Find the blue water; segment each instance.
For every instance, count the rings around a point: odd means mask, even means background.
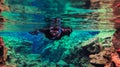
[[[21,40],[26,40],[32,42],[33,46],[33,53],[35,50],[34,49],[39,46],[41,45],[45,45],[54,41],[55,40],[49,40],[49,39],[45,37],[44,33],[40,33],[37,35],[32,35],[27,32],[0,32],[0,36],[4,37],[2,38],[6,37],[10,37],[19,38]],[[77,34],[73,34],[72,33],[74,33],[74,30],[71,34],[69,37],[71,37],[71,39],[77,37],[79,39],[80,39],[84,38],[88,39],[93,37],[99,33],[99,31],[78,31],[77,30]],[[86,37],[87,37],[88,38],[86,38]],[[13,40],[14,40],[14,39],[13,38]],[[58,41],[59,41],[59,40],[58,39]],[[42,49],[42,48],[41,47],[41,49]],[[75,32],[75,33],[76,33],[76,32]]]

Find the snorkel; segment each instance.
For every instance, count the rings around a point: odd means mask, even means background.
[[[50,33],[53,37],[51,38],[54,39],[60,36],[62,32],[61,24],[60,20],[62,19],[58,18],[55,18],[52,20],[49,30],[50,28]]]

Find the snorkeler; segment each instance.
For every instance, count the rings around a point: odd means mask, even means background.
[[[54,40],[62,39],[60,38],[63,36],[68,35],[69,36],[72,31],[72,29],[68,27],[68,28],[61,27],[61,23],[60,20],[62,19],[58,18],[55,18],[50,21],[52,21],[49,28],[45,29],[40,29],[33,32],[29,32],[34,35],[37,34],[39,33],[37,32],[43,32],[47,38]]]

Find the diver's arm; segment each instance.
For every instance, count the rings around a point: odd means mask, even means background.
[[[63,35],[64,34],[69,36],[72,31],[72,29],[68,27],[69,28],[62,28]]]
[[[49,30],[49,28],[46,28],[42,29],[38,29],[38,31],[44,33]]]
[[[29,32],[30,34],[35,35],[36,35],[41,32],[44,33],[48,32],[49,30],[49,28],[46,28],[42,29],[37,29],[31,32]]]

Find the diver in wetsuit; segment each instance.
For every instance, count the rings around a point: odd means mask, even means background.
[[[53,18],[49,28],[45,29],[40,29],[33,32],[29,32],[32,34],[37,34],[39,31],[44,33],[46,37],[50,39],[55,40],[61,39],[62,36],[68,35],[69,36],[72,31],[72,29],[68,27],[68,28],[61,27],[61,23],[60,20],[62,19],[58,18],[54,18],[54,20]]]

